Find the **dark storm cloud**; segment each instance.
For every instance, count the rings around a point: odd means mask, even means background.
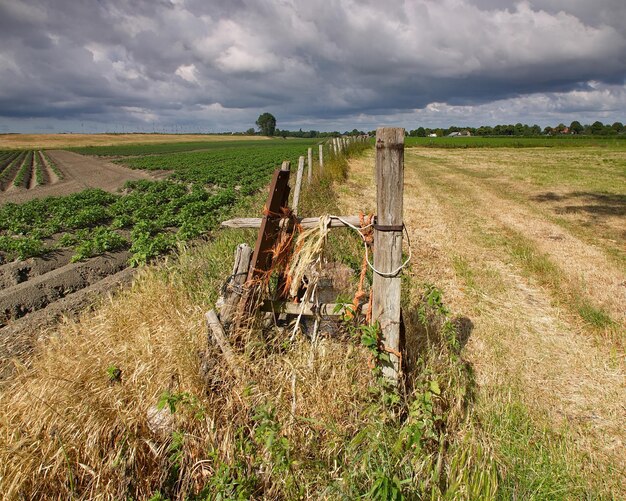
[[[77,2],[70,0],[36,1],[0,0],[0,114],[6,127],[24,118],[82,120],[105,124],[117,120],[138,124],[159,123],[206,124],[217,129],[248,125],[260,111],[271,110],[282,124],[318,124],[321,129],[353,120],[365,123],[414,117],[435,118],[440,109],[454,117],[465,108],[467,118],[499,112],[507,101],[522,115],[514,120],[536,121],[548,111],[563,115],[582,109],[614,117],[625,114],[624,81],[626,74],[626,4],[623,0],[583,1],[534,0],[528,3],[485,0],[395,1],[386,2],[337,0],[313,2],[304,0],[207,2],[202,0]]]

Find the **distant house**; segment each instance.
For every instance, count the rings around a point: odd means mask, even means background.
[[[466,137],[471,136],[471,132],[468,130],[464,130],[462,131],[452,132],[446,137]]]
[[[437,134],[436,133],[432,133],[427,136],[429,137],[437,137]]]

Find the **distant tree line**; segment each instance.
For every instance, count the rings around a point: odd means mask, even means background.
[[[579,121],[572,121],[570,126],[560,123],[554,127],[548,126],[542,129],[538,124],[530,125],[519,123],[490,126],[486,125],[478,127],[467,127],[453,126],[446,128],[430,128],[421,126],[413,130],[407,131],[407,135],[414,137],[425,137],[435,135],[440,137],[449,135],[453,133],[460,133],[464,135],[485,136],[523,136],[558,135],[600,135],[604,136],[621,135],[626,135],[626,129],[620,121],[612,124],[604,124],[599,121],[589,124],[582,125]],[[253,135],[305,138],[320,138],[342,136],[354,136],[368,134],[373,137],[377,131],[364,132],[355,128],[351,131],[346,131],[342,133],[338,131],[322,132],[315,130],[302,131],[301,127],[298,131],[282,130],[276,127],[277,121],[271,113],[265,112],[259,116],[256,122],[259,131],[252,127],[243,132],[230,132],[226,134]]]
[[[484,136],[526,136],[580,134],[587,135],[601,135],[606,136],[622,134],[626,134],[626,130],[624,126],[621,122],[616,122],[612,124],[604,124],[599,121],[589,124],[582,125],[579,121],[574,121],[568,126],[562,123],[554,127],[547,126],[542,129],[539,125],[515,124],[489,126],[471,127],[462,127],[454,126],[447,128],[431,128],[419,127],[416,129],[408,131],[408,135],[414,137],[426,137],[433,134],[440,136],[445,136],[455,132],[459,132],[468,131],[471,135]]]

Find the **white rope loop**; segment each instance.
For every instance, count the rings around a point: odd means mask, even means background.
[[[337,219],[347,226],[355,230],[361,237],[364,243],[366,260],[369,267],[377,274],[385,278],[394,278],[401,270],[407,266],[410,261],[412,256],[412,252],[409,235],[405,225],[403,223],[403,230],[407,237],[407,241],[409,254],[406,260],[397,268],[391,272],[382,272],[376,269],[370,261],[368,247],[366,239],[362,232],[364,230],[373,226],[373,222],[361,228],[353,225],[339,216],[331,215],[327,217]]]

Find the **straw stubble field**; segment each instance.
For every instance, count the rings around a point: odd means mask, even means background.
[[[511,478],[521,474],[552,485],[559,477],[574,485],[593,484],[622,495],[626,479],[626,438],[623,425],[626,418],[626,377],[624,359],[626,323],[626,223],[625,151],[591,147],[580,150],[516,149],[441,149],[409,148],[405,157],[405,219],[414,246],[413,275],[416,281],[436,283],[443,289],[446,304],[469,317],[472,327],[464,352],[475,372],[478,389],[477,405],[482,422]],[[345,213],[361,208],[364,200],[376,200],[372,179],[372,157],[351,163],[351,181],[341,190]],[[536,431],[525,436],[526,426]]]

